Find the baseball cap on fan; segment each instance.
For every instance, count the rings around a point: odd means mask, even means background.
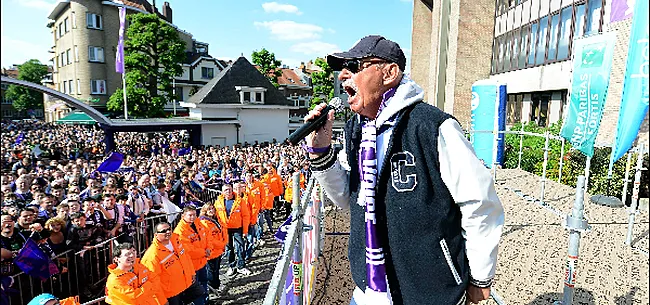
[[[405,71],[406,59],[404,53],[398,44],[379,35],[371,35],[363,38],[358,42],[347,52],[334,53],[327,56],[327,64],[335,71],[341,71],[343,67],[343,63],[347,60],[370,58],[374,57],[383,59],[390,62],[395,63],[399,66],[400,70]]]

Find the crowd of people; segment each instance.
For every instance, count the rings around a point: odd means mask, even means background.
[[[15,276],[22,271],[12,262],[29,238],[34,240],[45,253],[53,258],[67,251],[75,251],[75,264],[58,261],[60,271],[75,270],[80,282],[89,284],[79,291],[65,290],[90,299],[105,291],[108,304],[136,304],[135,299],[144,300],[152,304],[204,304],[210,295],[218,295],[222,288],[219,278],[222,257],[228,260],[225,276],[248,276],[252,272],[245,266],[253,257],[255,249],[264,245],[262,235],[274,232],[274,222],[281,221],[290,214],[291,174],[300,172],[302,188],[310,175],[309,165],[302,151],[286,145],[275,143],[258,143],[221,147],[187,147],[188,135],[182,132],[158,133],[116,133],[116,150],[125,157],[118,171],[108,173],[96,170],[108,155],[104,150],[102,129],[92,125],[58,125],[32,120],[2,122],[1,190],[2,194],[1,276]],[[98,287],[85,280],[90,274],[91,249],[108,241],[114,243],[111,265],[103,266],[109,271],[106,286]],[[207,202],[199,194],[209,191],[220,193],[216,200]],[[22,291],[10,295],[3,285],[3,294],[14,300]],[[177,221],[162,216],[175,212],[179,215]],[[42,291],[55,294],[61,291]],[[156,217],[156,222],[145,222]]]

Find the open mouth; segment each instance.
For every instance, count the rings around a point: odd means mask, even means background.
[[[355,83],[350,79],[348,79],[343,83],[343,87],[346,92],[350,98],[352,98],[357,95],[358,89]]]

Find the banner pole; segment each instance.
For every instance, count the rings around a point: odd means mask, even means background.
[[[521,169],[521,163],[523,151],[523,138],[524,134],[523,134],[525,130],[524,129],[524,123],[522,123],[520,137],[519,149],[518,158],[518,169]]]
[[[627,192],[629,181],[630,183],[629,176],[630,169],[631,165],[632,151],[631,149],[627,154],[625,170],[625,177],[624,181],[622,197],[621,200],[624,205],[626,202],[627,196]],[[638,147],[635,149],[638,150]]]
[[[559,170],[557,183],[561,183],[562,172],[563,168],[564,155],[565,149],[565,138],[562,137],[561,140],[561,153],[559,163]]]
[[[635,178],[633,187],[633,191],[631,201],[631,205],[629,209],[628,224],[628,229],[626,239],[626,246],[631,246],[636,213],[637,211],[639,200],[639,191],[641,180],[641,174],[643,163],[643,156],[645,151],[643,143],[638,146],[637,158],[637,162],[635,172]]]
[[[548,131],[546,131],[545,136],[545,142],[543,160],[543,171],[541,181],[541,188],[540,201],[544,201],[545,188],[548,159],[549,141],[550,140]]]
[[[122,73],[122,81],[123,91],[124,109],[124,114],[125,120],[128,120],[128,116],[127,99],[126,86],[125,77],[125,73]]]
[[[589,178],[591,163],[591,157],[587,156],[586,164],[585,169],[585,180],[584,189],[585,193],[588,192],[588,186]]]

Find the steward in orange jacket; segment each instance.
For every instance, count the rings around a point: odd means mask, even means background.
[[[245,175],[247,180],[246,193],[248,198],[248,202],[251,209],[250,225],[256,225],[258,220],[258,215],[264,204],[266,200],[266,191],[264,185],[260,182],[255,180],[252,174],[249,173]]]
[[[211,253],[209,244],[208,243],[208,236],[205,228],[197,218],[195,207],[190,206],[186,206],[183,210],[182,218],[173,232],[178,235],[181,242],[192,259],[192,262],[195,270],[198,271],[205,267],[207,260]]]
[[[250,222],[250,208],[244,198],[237,196],[234,197],[234,202],[231,207],[229,213],[226,207],[225,199],[222,193],[217,199],[214,205],[217,211],[217,214],[225,214],[227,219],[227,229],[233,229],[242,228],[244,234],[248,234],[248,229]],[[232,189],[230,185],[224,185],[224,190],[226,187],[230,187],[232,193]]]
[[[267,175],[268,177],[267,179],[269,183],[273,197],[277,197],[282,195],[283,190],[282,183],[282,179],[273,166],[267,163],[266,167],[268,171]]]
[[[226,224],[223,220],[219,220],[216,210],[213,205],[206,204],[201,209],[201,215],[198,220],[207,232],[207,240],[210,250],[210,256],[208,260],[216,258],[222,255],[225,249],[225,247],[228,241],[228,236]]]
[[[148,268],[160,279],[160,283],[165,296],[167,299],[178,296],[192,284],[195,273],[191,258],[176,234],[172,234],[170,225],[166,223],[161,223],[156,226],[156,235],[151,246],[147,249],[142,258],[141,262]],[[173,249],[172,251],[168,247]]]
[[[153,273],[136,258],[136,252],[132,244],[124,243],[114,248],[114,257],[115,263],[108,266],[109,275],[106,284],[106,303],[114,305],[130,305],[134,304],[151,305],[162,305],[167,303],[167,299],[164,295],[159,277]]]

